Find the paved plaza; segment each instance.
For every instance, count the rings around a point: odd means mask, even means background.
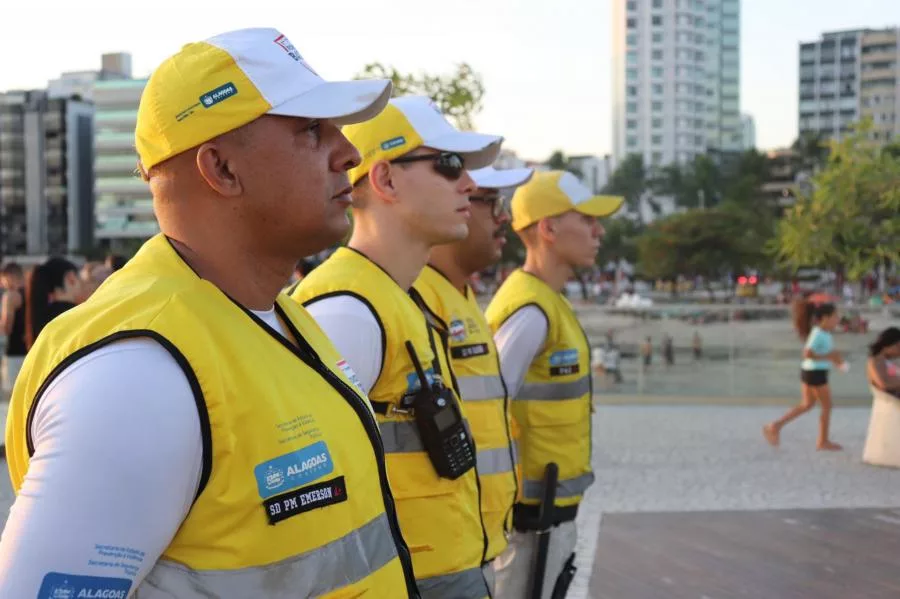
[[[833,438],[845,446],[845,452],[823,453],[815,451],[817,416],[815,411],[784,430],[780,449],[769,448],[759,432],[763,424],[781,414],[783,407],[660,405],[622,406],[598,405],[594,417],[594,466],[598,477],[580,512],[579,573],[569,597],[575,599],[591,597],[590,573],[594,570],[599,541],[604,539],[603,517],[663,513],[783,510],[835,508],[900,508],[900,471],[866,466],[860,460],[869,414],[868,407],[837,408],[833,417]],[[0,512],[5,516],[13,499],[7,476],[0,477]],[[767,576],[762,564],[759,576]]]

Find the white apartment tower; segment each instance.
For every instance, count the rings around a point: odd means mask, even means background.
[[[660,166],[676,162],[684,163],[708,151],[741,151],[743,139],[740,110],[740,0],[613,0],[613,146],[616,165],[630,154],[641,154],[646,166]]]

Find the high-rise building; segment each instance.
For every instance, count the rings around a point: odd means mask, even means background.
[[[900,94],[898,90],[900,47],[897,28],[878,30],[855,30],[824,33],[820,41],[801,43],[799,50],[799,135],[817,135],[825,139],[840,139],[854,123],[865,117],[871,117],[873,121],[872,139],[881,143],[889,142],[900,133],[900,123],[897,116],[900,111]]]
[[[135,244],[156,234],[159,230],[152,208],[152,199],[148,186],[136,174],[137,158],[134,146],[134,136],[138,105],[147,79],[112,79],[97,81],[94,86],[93,94],[95,105],[95,167],[96,225],[95,236],[104,246],[114,249]]]
[[[752,115],[746,114],[741,116],[742,146],[741,150],[750,150],[756,148],[756,137],[755,120]]]
[[[93,173],[92,169],[93,111],[91,104],[72,98],[50,98],[45,90],[0,92],[0,255],[49,254],[66,254],[78,252],[91,246],[93,229]]]
[[[115,79],[130,79],[132,75],[131,68],[131,55],[127,53],[108,53],[101,56],[101,70],[96,70],[65,72],[59,77],[48,82],[48,95],[53,98],[60,97],[72,97],[77,96],[86,100],[92,100],[95,81]]]
[[[613,0],[613,29],[614,157],[617,164],[630,154],[641,154],[646,165],[662,166],[674,162],[684,163],[709,150],[738,151],[743,147],[740,117],[740,0]]]

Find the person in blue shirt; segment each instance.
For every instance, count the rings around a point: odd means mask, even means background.
[[[820,422],[817,446],[818,450],[835,451],[843,449],[840,445],[829,440],[829,432],[832,400],[827,376],[833,364],[845,371],[847,366],[839,352],[835,351],[832,332],[839,323],[839,314],[835,305],[830,303],[814,304],[805,299],[798,299],[793,306],[794,327],[800,337],[806,340],[801,367],[801,403],[791,409],[780,419],[763,427],[763,433],[770,445],[777,446],[781,429],[788,423],[812,409],[817,401],[820,406]]]

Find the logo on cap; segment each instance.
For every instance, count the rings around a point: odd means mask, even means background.
[[[386,141],[381,144],[381,149],[385,151],[404,145],[406,142],[405,137],[399,136]]]
[[[274,42],[283,48],[294,60],[299,62],[302,61],[302,57],[300,54],[287,37],[282,34],[275,38]]]
[[[220,102],[225,100],[237,94],[236,86],[233,83],[229,82],[200,96],[200,101],[205,108],[209,108]]]

